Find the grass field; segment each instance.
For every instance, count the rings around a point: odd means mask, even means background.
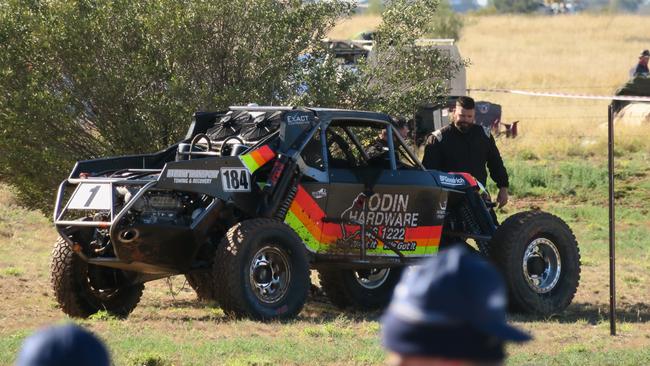
[[[582,280],[574,303],[562,314],[545,320],[513,314],[510,321],[533,334],[535,339],[527,344],[508,347],[510,365],[650,365],[650,141],[650,127],[617,127],[617,243],[618,337],[609,336],[608,311],[608,243],[606,157],[606,103],[476,93],[475,97],[503,104],[504,121],[520,120],[520,137],[498,142],[510,172],[514,197],[500,217],[535,206],[550,211],[569,221],[582,248]],[[381,364],[385,356],[378,342],[379,314],[341,313],[322,297],[312,297],[297,320],[283,323],[264,323],[228,320],[219,309],[196,301],[191,290],[180,277],[148,284],[141,303],[127,320],[119,320],[102,313],[79,322],[101,336],[107,343],[117,365],[290,364]],[[648,18],[629,16],[583,16],[567,17],[484,17],[467,19],[460,45],[462,55],[472,60],[468,73],[469,87],[491,87],[583,93],[608,94],[624,81],[640,50],[650,47],[650,37],[641,35]],[[40,326],[68,320],[54,302],[49,285],[49,254],[56,235],[49,220],[38,213],[17,206],[9,189],[0,185],[0,365],[11,364],[24,337]],[[366,17],[335,31],[342,36],[358,32],[378,22]]]

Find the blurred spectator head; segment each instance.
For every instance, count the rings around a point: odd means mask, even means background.
[[[41,329],[26,339],[22,346],[16,362],[16,366],[80,366],[84,365],[101,366],[110,366],[109,352],[100,340],[90,332],[74,324],[67,324]]]
[[[506,341],[522,342],[531,339],[529,335],[507,324],[506,319],[506,289],[501,276],[493,266],[478,255],[460,246],[455,246],[416,266],[408,269],[397,286],[390,305],[382,319],[382,332],[383,344],[390,352],[390,360],[397,365],[433,365],[463,362],[462,365],[487,364],[500,364],[504,358],[504,345]]]

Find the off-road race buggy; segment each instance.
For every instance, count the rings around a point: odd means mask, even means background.
[[[145,282],[183,273],[200,298],[215,300],[227,314],[262,319],[291,318],[300,312],[310,290],[310,269],[317,269],[322,289],[335,306],[374,310],[386,305],[403,268],[435,254],[444,246],[473,241],[478,251],[498,264],[508,284],[512,306],[525,312],[544,315],[560,312],[571,303],[579,282],[579,251],[573,232],[560,218],[540,211],[520,212],[497,225],[491,214],[485,191],[469,174],[426,170],[391,124],[390,116],[379,113],[318,108],[268,107],[232,107],[224,113],[196,113],[184,140],[156,154],[79,161],[59,188],[53,220],[60,236],[53,250],[52,279],[55,295],[63,311],[70,316],[86,317],[102,309],[121,317],[129,314],[139,302]],[[383,129],[387,133],[386,148],[378,155],[369,157],[367,148]]]

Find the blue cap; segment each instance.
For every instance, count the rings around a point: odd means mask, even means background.
[[[442,251],[436,256],[406,270],[394,293],[392,301],[382,319],[382,334],[384,345],[390,350],[399,354],[423,356],[432,356],[451,359],[494,361],[504,359],[503,342],[508,341],[524,342],[532,338],[528,334],[507,324],[506,317],[506,289],[500,273],[480,256],[460,246],[456,246]]]
[[[109,352],[99,339],[90,332],[74,324],[68,324],[60,326],[54,326],[40,330],[26,339],[16,361],[16,366],[64,366],[80,366],[84,365],[103,366],[110,366]]]

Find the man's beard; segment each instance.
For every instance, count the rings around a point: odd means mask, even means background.
[[[453,125],[462,133],[467,133],[470,129],[472,125],[472,123],[462,122],[461,123],[457,122]]]

